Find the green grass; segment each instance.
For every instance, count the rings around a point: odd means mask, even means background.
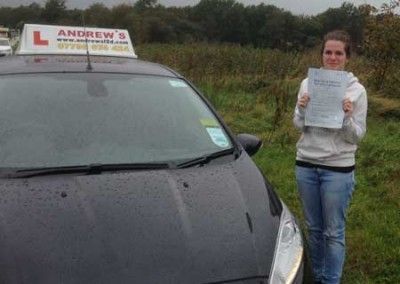
[[[371,114],[368,121],[368,133],[361,145],[358,154],[357,185],[352,204],[350,208],[347,231],[348,249],[348,259],[346,264],[345,279],[347,283],[400,283],[400,197],[398,186],[400,179],[400,149],[399,145],[400,139],[400,126],[399,121],[379,118]]]
[[[139,56],[165,64],[178,70],[196,84],[217,109],[234,133],[248,133],[255,134],[263,140],[265,146],[252,158],[275,187],[279,195],[303,223],[302,211],[296,187],[294,174],[295,144],[299,135],[292,125],[292,114],[296,99],[297,88],[308,67],[318,65],[318,51],[307,54],[286,54],[276,51],[251,49],[253,48],[225,45],[221,46],[197,45],[186,46],[172,45],[150,45],[139,48]],[[374,92],[369,92],[369,107],[367,135],[360,144],[357,156],[356,180],[357,184],[349,210],[347,226],[347,256],[342,283],[400,283],[400,156],[400,133],[399,112],[400,100],[386,97]],[[367,86],[369,76],[363,58],[354,58],[349,67]]]

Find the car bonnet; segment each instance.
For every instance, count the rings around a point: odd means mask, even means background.
[[[142,171],[82,176],[70,175],[0,180],[0,263],[2,270],[0,281],[9,283],[22,282],[52,283],[63,282],[88,282],[187,283],[206,283],[244,278],[266,278],[271,266],[280,216],[272,216],[268,195],[262,175],[246,155],[242,155],[239,159],[231,163],[184,169]]]

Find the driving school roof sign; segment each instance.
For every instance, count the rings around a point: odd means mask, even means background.
[[[91,55],[113,56],[137,58],[135,53],[127,30],[115,29],[91,28],[63,26],[25,24],[21,38],[20,45],[16,53],[21,55],[30,54],[57,54],[86,55],[87,49]]]

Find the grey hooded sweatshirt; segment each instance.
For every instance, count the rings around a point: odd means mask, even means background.
[[[366,90],[359,82],[357,78],[350,71],[348,74],[348,84],[344,98],[349,98],[353,104],[353,112],[351,117],[344,117],[342,129],[333,129],[317,127],[305,126],[305,108],[296,106],[293,121],[296,128],[303,133],[297,143],[297,160],[314,164],[335,167],[349,167],[355,165],[355,153],[357,149],[357,144],[365,134],[366,130],[367,100]],[[302,81],[298,95],[298,99],[308,92],[308,77]]]

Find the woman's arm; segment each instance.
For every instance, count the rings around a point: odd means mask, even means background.
[[[299,93],[298,91],[297,101],[294,114],[293,121],[295,127],[302,132],[304,132],[303,131],[305,127],[305,109],[307,105],[309,100],[309,96],[307,94],[307,79],[306,79],[301,82]]]
[[[362,139],[366,132],[366,127],[367,105],[367,97],[366,92],[364,88],[362,88],[361,92],[356,101],[352,102],[348,99],[344,101],[343,107],[345,112],[345,116],[343,126],[342,128],[343,132],[343,136],[346,141],[352,144],[356,144]]]

